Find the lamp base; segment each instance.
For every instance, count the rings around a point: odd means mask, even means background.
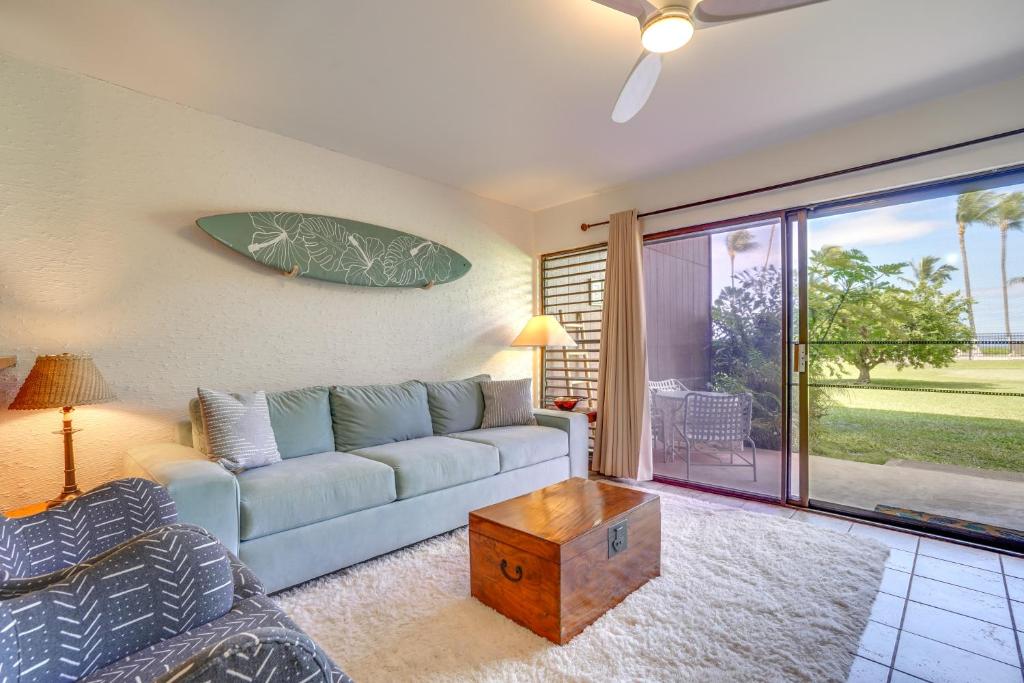
[[[57,497],[46,502],[47,509],[49,509],[75,499],[82,495],[84,493],[78,488],[76,487],[70,491],[65,490]]]
[[[74,499],[82,495],[82,490],[77,486],[75,464],[73,448],[73,434],[79,430],[72,427],[71,414],[74,408],[66,405],[62,408],[63,422],[63,428],[55,433],[63,435],[64,449],[64,484],[61,494],[55,498],[47,502],[47,508],[49,509]]]

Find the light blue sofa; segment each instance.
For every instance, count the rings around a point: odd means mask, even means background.
[[[126,457],[126,472],[162,483],[174,500],[181,521],[202,526],[214,534],[258,575],[270,593],[468,524],[468,512],[572,477],[588,476],[587,418],[582,414],[536,409],[537,425],[480,429],[483,401],[478,382],[487,376],[453,382],[410,382],[362,387],[314,387],[268,394],[272,426],[283,461],[234,475],[205,455],[205,433],[196,400],[190,406],[194,447],[169,443],[137,447]]]

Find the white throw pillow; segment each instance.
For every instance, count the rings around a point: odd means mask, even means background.
[[[280,462],[282,458],[277,447],[270,419],[269,410],[265,392],[261,391],[245,395],[235,394],[200,388],[198,394],[205,429],[209,455],[230,471],[237,473],[249,469]]]
[[[497,381],[486,381],[479,383],[484,399],[484,411],[480,428],[485,428],[537,424],[533,411],[532,401],[531,378],[517,380]]]

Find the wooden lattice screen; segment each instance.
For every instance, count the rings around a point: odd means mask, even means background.
[[[545,350],[543,358],[543,400],[548,405],[556,396],[567,395],[584,396],[590,407],[596,407],[601,322],[607,249],[604,245],[542,257],[541,266],[542,309],[544,313],[558,317],[564,327],[577,343],[575,348],[550,348]]]

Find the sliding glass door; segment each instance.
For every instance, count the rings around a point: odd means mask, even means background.
[[[1024,267],[1024,169],[982,174],[782,212],[669,231],[644,238],[644,269],[655,476],[659,480],[840,511],[1019,548],[1024,547]],[[546,392],[590,393],[596,383],[605,250],[600,246],[544,258],[544,311],[559,314],[582,348],[545,354]]]
[[[783,256],[786,241],[781,214],[750,221],[717,225],[645,242],[644,264],[649,370],[654,438],[654,472],[658,479],[731,490],[778,500],[783,492],[785,421],[783,330],[786,316]]]
[[[798,295],[793,358],[805,350],[806,372],[790,377],[795,396],[804,398],[802,410],[795,412],[793,449],[798,464],[802,437],[807,498],[812,506],[837,509],[1008,545],[1024,541],[1024,311],[1024,177],[1002,175],[914,189],[816,208],[792,217],[792,231],[804,240],[794,259],[793,277]],[[793,467],[791,497],[800,499],[800,467]]]

